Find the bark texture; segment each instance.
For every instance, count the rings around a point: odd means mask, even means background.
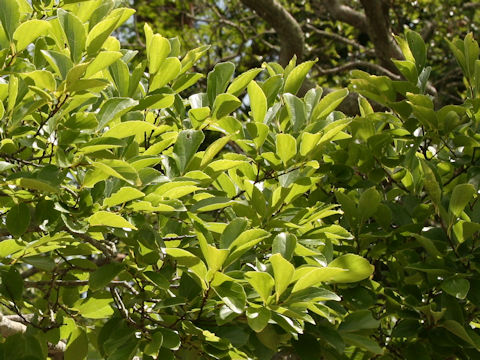
[[[280,3],[275,0],[241,0],[242,3],[252,9],[271,26],[272,26],[278,35],[281,48],[280,50],[279,63],[283,66],[287,65],[291,58],[292,58],[295,54],[300,61],[303,56],[305,43],[302,29],[295,19]]]

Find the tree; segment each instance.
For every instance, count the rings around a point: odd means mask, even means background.
[[[200,64],[209,69],[222,58],[235,63],[243,71],[269,61],[276,61],[285,66],[294,54],[300,60],[318,60],[311,72],[311,83],[303,87],[305,91],[316,85],[334,88],[347,86],[349,82],[348,72],[353,69],[362,69],[378,75],[386,75],[397,81],[401,75],[390,59],[401,59],[403,56],[393,36],[403,36],[405,29],[417,31],[429,46],[432,63],[432,82],[429,86],[429,93],[435,96],[435,102],[440,105],[453,102],[461,103],[465,88],[460,70],[455,64],[455,60],[449,51],[445,39],[451,40],[457,36],[464,37],[470,30],[478,34],[478,15],[479,3],[454,0],[446,1],[388,1],[384,0],[364,1],[338,0],[332,1],[312,0],[296,1],[274,0],[233,0],[222,2],[199,0],[184,2],[165,0],[146,1],[136,0],[132,3],[138,11],[136,15],[139,29],[143,21],[147,21],[160,31],[168,31],[169,36],[178,35],[185,45],[211,43],[213,48],[208,59]],[[356,96],[352,93],[339,109],[353,116],[358,112]],[[168,11],[164,11],[168,4]]]
[[[5,0],[0,3],[0,113],[1,117],[0,172],[0,280],[0,357],[11,359],[134,359],[263,359],[450,358],[476,359],[479,347],[478,321],[480,275],[478,271],[478,174],[479,47],[471,34],[448,44],[465,76],[466,98],[461,104],[436,107],[427,90],[430,72],[424,39],[411,30],[396,42],[405,60],[392,62],[405,80],[353,71],[350,89],[358,93],[359,116],[350,117],[336,110],[350,90],[340,89],[324,95],[318,86],[300,96],[299,92],[315,61],[297,63],[294,57],[285,66],[272,62],[238,73],[233,62],[220,62],[207,74],[205,87],[198,83],[205,75],[192,70],[206,56],[207,45],[180,54],[178,39],[168,39],[144,26],[145,57],[121,47],[120,41],[111,34],[130,18],[134,11],[106,1],[72,1],[30,4],[20,0]],[[386,109],[375,113],[370,101]]]

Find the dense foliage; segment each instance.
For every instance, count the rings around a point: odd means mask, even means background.
[[[322,88],[313,88],[301,97],[296,96],[315,61],[297,64],[294,58],[285,67],[273,62],[236,74],[233,62],[220,62],[207,74],[196,73],[193,66],[207,55],[208,45],[184,53],[177,38],[168,39],[144,26],[145,59],[132,50],[125,50],[111,34],[132,16],[133,10],[99,0],[34,3],[33,9],[25,0],[0,1],[0,177],[0,293],[0,359],[122,359],[269,359],[289,356],[304,359],[411,359],[476,359],[480,345],[478,312],[480,293],[478,232],[480,228],[478,144],[480,75],[479,47],[471,35],[449,44],[463,72],[468,91],[465,103],[437,108],[426,91],[430,73],[424,41],[417,33],[409,31],[397,39],[405,59],[395,62],[403,81],[353,70],[350,90],[361,94],[358,103],[360,116],[350,117],[335,110],[350,92],[343,88],[322,96]],[[369,100],[384,106],[385,112],[374,112]],[[206,85],[200,93],[196,85],[204,76]]]

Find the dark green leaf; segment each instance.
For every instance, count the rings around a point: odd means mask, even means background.
[[[30,222],[30,211],[28,206],[24,203],[21,203],[11,208],[7,214],[6,225],[8,230],[14,237],[18,237],[24,234],[27,230],[29,226]]]
[[[233,75],[235,69],[235,65],[229,61],[224,63],[220,63],[215,65],[214,69],[208,74],[207,81],[207,94],[209,103],[211,106],[214,104],[215,98],[226,90],[228,83],[231,79]]]
[[[115,263],[111,263],[102,266],[90,275],[89,282],[90,287],[93,291],[101,289],[108,285],[118,274],[123,268],[122,264]]]
[[[196,130],[183,130],[178,134],[177,140],[173,149],[173,153],[179,170],[182,174],[189,164],[199,147],[202,143],[205,137],[202,131]]]
[[[84,26],[78,17],[73,14],[62,9],[58,9],[57,13],[59,21],[66,36],[68,45],[70,50],[72,60],[77,63],[80,61],[82,54],[85,48],[86,36],[86,32]]]
[[[20,9],[17,0],[2,0],[0,3],[0,20],[8,39],[11,40],[13,39],[13,35],[18,25],[20,17]]]

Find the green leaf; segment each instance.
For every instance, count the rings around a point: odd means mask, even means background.
[[[98,211],[93,215],[88,218],[87,219],[91,227],[92,226],[105,226],[119,228],[126,228],[136,230],[137,228],[129,222],[119,215],[110,212],[104,211]]]
[[[1,281],[2,279],[1,289],[4,295],[8,298],[14,301],[21,301],[23,293],[24,287],[24,282],[22,277],[18,271],[14,267],[10,267],[7,272],[6,270],[1,272]]]
[[[140,180],[137,171],[128,163],[124,161],[120,160],[102,160],[102,161],[92,163],[93,168],[94,166],[93,172],[103,172],[106,177],[111,176],[121,179],[127,182],[132,185],[140,185]],[[88,173],[87,173],[84,180],[84,186],[87,186]],[[93,176],[94,178],[97,176]]]
[[[285,80],[284,93],[290,93],[294,95],[297,93],[301,86],[308,73],[313,66],[317,61],[308,61],[303,63],[302,63],[297,66],[290,72]]]
[[[15,31],[12,38],[16,41],[16,48],[17,52],[23,51],[26,47],[40,36],[47,36],[51,27],[50,23],[44,20],[32,19],[34,20],[29,20],[21,24]]]
[[[89,32],[86,39],[86,44],[87,52],[89,56],[95,55],[101,48],[107,39],[113,31],[127,20],[136,10],[124,8],[119,8],[112,11],[106,18],[95,25]]]
[[[189,70],[197,60],[201,58],[203,55],[210,47],[209,45],[205,45],[195,49],[190,50],[184,57],[181,62],[182,66],[181,74],[182,74]]]
[[[175,248],[166,248],[165,250],[167,254],[175,259],[179,265],[187,267],[189,272],[195,274],[204,289],[206,288],[205,283],[205,279],[207,275],[207,268],[204,262],[198,257],[187,251],[183,249]]]
[[[47,180],[40,179],[24,176],[26,177],[20,177],[13,181],[16,185],[24,188],[36,190],[49,193],[55,193],[59,192],[58,184],[53,183]]]
[[[262,229],[253,228],[255,229],[248,229],[250,230],[243,231],[232,241],[228,247],[232,251],[236,249],[252,243],[252,242],[256,242],[270,235],[270,233]],[[238,221],[240,222],[235,224],[235,229],[228,229],[233,232],[238,230],[238,229],[242,228],[242,222]],[[241,220],[245,221],[244,219]]]
[[[95,291],[103,288],[109,284],[118,274],[123,268],[122,264],[116,263],[110,263],[100,267],[90,275],[89,282],[89,286],[91,290]]]
[[[355,282],[360,281],[369,277],[374,271],[374,267],[365,259],[360,256],[353,254],[345,254],[335,259],[327,265],[330,267],[335,267],[348,270],[348,272],[343,272],[338,274],[335,278],[335,282],[340,283],[344,283]]]
[[[280,297],[287,288],[290,283],[295,271],[295,269],[293,265],[279,254],[275,254],[270,257],[270,262],[272,265],[274,274],[276,299],[278,303]]]
[[[442,327],[443,327],[466,342],[478,349],[479,349],[478,345],[476,344],[468,334],[464,327],[458,322],[454,320],[444,320],[438,325]]]
[[[293,127],[293,131],[297,132],[301,130],[305,127],[307,120],[306,106],[304,102],[300,99],[294,95],[288,93],[283,96],[285,101],[286,107]]]
[[[338,330],[342,332],[349,332],[361,330],[366,329],[376,329],[380,325],[380,321],[374,318],[371,311],[367,310],[360,310],[349,314],[342,322],[339,327]]]
[[[215,65],[214,69],[208,74],[207,79],[207,93],[209,104],[212,106],[218,94],[224,93],[228,83],[231,79],[233,75],[235,69],[235,65],[229,61],[224,63],[220,63]]]
[[[251,69],[243,73],[233,80],[231,84],[229,85],[227,89],[227,93],[229,93],[235,96],[236,96],[240,95],[243,91],[251,82],[263,69],[255,68],[256,69]]]
[[[75,327],[70,336],[68,342],[64,355],[64,360],[81,360],[87,358],[88,348],[88,340],[86,332],[80,327]]]
[[[30,211],[28,207],[25,203],[21,203],[16,205],[11,208],[7,214],[6,221],[6,225],[8,230],[14,237],[18,237],[24,234],[27,230],[29,226],[30,222]]]
[[[274,280],[271,275],[265,272],[251,271],[245,272],[245,278],[254,289],[258,293],[264,304],[266,304],[274,286]]]
[[[269,128],[266,124],[260,123],[251,123],[251,122],[246,124],[246,127],[257,149],[261,148],[265,141],[268,135],[269,129]]]
[[[66,79],[68,71],[73,67],[73,64],[69,57],[68,57],[62,53],[54,51],[41,50],[41,52],[47,61],[53,69],[62,79]]]
[[[321,137],[317,144],[317,146],[332,141],[335,137],[338,134],[351,123],[351,119],[346,118],[348,119],[343,119],[335,121],[336,122],[331,123],[324,128],[324,133]]]
[[[424,186],[427,193],[434,204],[438,207],[440,206],[441,198],[442,193],[438,182],[433,171],[425,160],[421,160],[421,165],[423,170],[424,178]]]
[[[363,192],[360,197],[359,201],[358,210],[364,220],[369,218],[375,214],[381,201],[381,196],[379,192],[373,187]]]
[[[147,108],[151,110],[167,108],[173,104],[175,100],[175,94],[171,93],[169,89],[164,88],[156,91],[147,96],[139,101],[139,105],[132,110],[143,110]]]
[[[226,226],[220,238],[220,248],[229,248],[236,238],[246,230],[248,223],[246,219],[242,218],[235,218]]]
[[[169,40],[165,38],[158,34],[155,34],[151,39],[149,45],[147,49],[147,56],[149,64],[149,70],[151,75],[155,74],[159,71],[160,67],[169,54],[170,54],[171,48]]]
[[[178,167],[178,168],[182,174],[193,158],[199,147],[202,143],[205,137],[202,131],[198,130],[184,130],[179,133],[173,151],[174,157]]]
[[[417,32],[411,31],[406,31],[406,38],[409,47],[414,58],[418,73],[424,68],[426,60],[426,46],[422,37]]]
[[[151,334],[151,339],[145,347],[144,352],[145,355],[150,355],[148,356],[156,357],[163,343],[163,334],[159,331],[158,331]]]
[[[288,134],[277,134],[276,139],[276,153],[280,158],[286,167],[289,161],[295,157],[297,151],[296,146],[296,140],[292,135]]]
[[[106,101],[101,108],[97,116],[98,122],[99,124],[97,128],[98,130],[102,129],[112,120],[121,116],[137,105],[138,105],[138,101],[134,100],[130,98],[122,98],[111,98]]]
[[[117,61],[110,65],[109,70],[113,78],[115,84],[121,97],[126,97],[129,93],[129,86],[131,74],[130,74],[128,66],[122,59],[117,60]]]
[[[162,348],[172,349],[175,350],[179,348],[181,344],[181,340],[177,332],[167,328],[159,328],[159,331],[162,333],[163,337],[163,341]],[[164,359],[163,355],[158,358]],[[174,359],[172,354],[172,360]],[[165,358],[168,359],[170,358]]]
[[[237,109],[241,105],[241,101],[236,97],[230,94],[224,93],[226,94],[219,94],[215,99],[213,105],[212,115],[214,119],[220,119],[228,115]]]
[[[445,292],[461,300],[465,299],[470,289],[470,284],[468,280],[461,278],[450,278],[442,282],[441,287]]]
[[[465,60],[467,73],[470,81],[472,81],[474,76],[475,70],[475,61],[478,59],[480,52],[479,46],[477,42],[474,38],[472,33],[468,33],[464,39],[464,44]]]
[[[204,154],[201,161],[200,167],[202,168],[206,166],[224,147],[231,139],[231,137],[229,136],[223,136],[215,141],[209,145]]]
[[[376,342],[365,336],[352,333],[348,333],[346,334],[342,334],[343,339],[348,343],[354,346],[356,346],[367,350],[376,355],[380,355],[384,353],[382,349]]]
[[[340,276],[348,271],[348,270],[337,267],[327,266],[329,267],[321,267],[317,268],[307,267],[299,268],[295,273],[294,279],[298,279],[294,286],[292,290],[292,295],[306,289],[319,285],[324,282],[337,282],[338,277]]]
[[[85,49],[86,39],[86,31],[84,26],[79,18],[73,14],[62,9],[58,9],[57,13],[59,21],[66,36],[67,41],[70,51],[72,60],[77,63],[81,60],[82,54]]]
[[[452,192],[449,205],[449,212],[456,217],[460,216],[460,215],[475,193],[475,189],[473,185],[469,184],[459,184],[455,186]]]
[[[112,298],[99,298],[89,297],[77,303],[75,307],[81,315],[82,317],[92,319],[102,319],[110,317],[113,313],[113,309],[110,305],[113,300]]]
[[[293,256],[297,242],[296,236],[288,233],[282,232],[275,237],[273,241],[272,248],[272,254],[278,253],[282,255],[285,259],[290,260]]]
[[[203,74],[195,73],[186,73],[176,78],[175,82],[172,85],[172,90],[177,93],[179,93],[184,90],[194,85],[200,79],[204,77],[204,75]]]
[[[113,126],[107,131],[102,136],[107,137],[121,139],[126,138],[131,136],[135,136],[135,140],[140,144],[144,138],[145,134],[149,135],[153,133],[158,128],[151,123],[144,121],[134,120],[132,121],[128,121],[122,122]],[[125,112],[122,109],[121,112]]]
[[[245,292],[243,288],[240,284],[230,281],[225,281],[217,286],[213,286],[214,291],[229,308],[235,313],[240,314],[244,311],[246,303],[246,296]]]
[[[181,64],[179,60],[173,57],[169,57],[164,60],[161,64],[157,72],[153,77],[150,84],[149,90],[150,92],[163,87],[176,78],[180,72],[181,68]]]
[[[229,206],[233,203],[231,199],[226,197],[212,197],[204,199],[203,199],[199,201],[193,206],[191,207],[191,211],[194,212],[205,212],[217,210],[222,209]]]
[[[143,197],[145,194],[135,188],[129,187],[123,187],[102,202],[104,206],[111,207],[117,205],[136,199]]]
[[[90,62],[85,72],[84,78],[88,78],[96,74],[109,66],[114,63],[124,55],[120,52],[116,51],[102,51],[96,55],[94,59]]]
[[[308,132],[303,132],[301,133],[300,142],[300,155],[302,156],[306,156],[312,152],[314,150],[322,135],[321,131],[320,133],[312,134]]]
[[[263,123],[267,112],[267,99],[262,89],[256,82],[252,80],[248,85],[248,95],[250,100],[250,104],[252,111],[252,115],[254,122]]]
[[[322,119],[329,115],[345,98],[348,94],[348,89],[340,89],[342,90],[337,90],[330,93],[323,97],[314,109],[311,116],[312,120],[315,121]]]
[[[80,92],[88,90],[91,92],[99,92],[106,88],[106,87],[110,85],[110,81],[103,79],[81,79],[76,81],[68,86],[68,91],[72,92],[70,93]]]
[[[207,262],[208,267],[210,271],[215,272],[221,269],[223,265],[229,254],[229,251],[226,249],[218,249],[213,246],[207,243],[206,252],[204,255]]]
[[[249,307],[246,311],[248,325],[249,325],[251,329],[258,333],[262,331],[266,327],[268,323],[271,318],[271,313],[269,309],[263,308],[257,308]]]
[[[4,30],[7,37],[10,41],[13,39],[13,35],[18,25],[20,18],[20,9],[17,0],[2,0],[0,3],[0,20]]]

